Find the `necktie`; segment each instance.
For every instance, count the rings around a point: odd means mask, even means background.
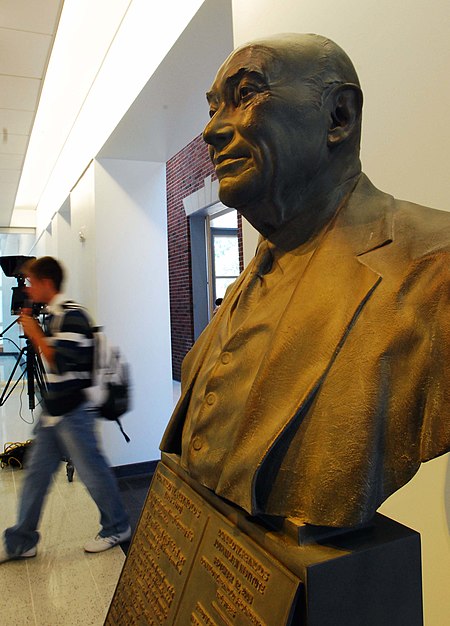
[[[256,267],[255,274],[261,278],[266,274],[269,273],[272,268],[273,262],[273,255],[268,243],[269,242],[265,239],[260,242],[257,250],[255,258],[255,263]]]
[[[262,240],[259,245],[253,263],[253,268],[248,277],[244,285],[237,301],[231,312],[230,318],[232,334],[238,329],[251,313],[252,309],[257,306],[261,293],[261,291],[264,287],[264,276],[271,271],[273,263],[273,256],[267,240]]]

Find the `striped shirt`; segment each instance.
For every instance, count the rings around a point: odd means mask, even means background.
[[[74,302],[67,300],[63,294],[57,294],[49,304],[47,308],[47,314],[44,320],[44,329],[48,344],[55,350],[55,359],[52,365],[46,364],[46,382],[47,388],[43,394],[43,401],[47,412],[53,416],[60,416],[74,409],[86,400],[83,390],[91,385],[93,358],[93,335],[90,320],[86,311],[79,305]]]

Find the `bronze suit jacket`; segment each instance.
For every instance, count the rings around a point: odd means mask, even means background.
[[[239,444],[228,449],[225,462],[218,468],[216,493],[250,512],[299,517],[313,525],[352,526],[370,519],[381,502],[412,478],[421,463],[450,450],[450,214],[395,199],[377,190],[363,174],[356,187],[322,241],[294,293],[278,325],[271,329],[271,347],[262,362],[254,363],[254,382],[245,405],[235,420]],[[180,453],[182,429],[191,391],[206,352],[226,314],[228,297],[188,354],[183,364],[182,393],[161,443],[162,451]],[[239,290],[250,265],[232,287],[232,292]],[[241,365],[248,368],[248,359]]]

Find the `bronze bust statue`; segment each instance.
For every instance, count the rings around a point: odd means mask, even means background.
[[[376,189],[362,172],[359,158],[362,94],[356,72],[346,53],[329,39],[315,35],[287,34],[249,43],[233,52],[219,70],[208,96],[211,118],[203,133],[219,180],[220,200],[241,212],[261,234],[256,256],[228,291],[222,305],[184,360],[181,397],[162,440],[161,450],[179,454],[181,463],[194,479],[251,513],[298,517],[310,525],[353,526],[371,519],[379,504],[413,477],[421,463],[450,450],[450,214],[398,200]]]

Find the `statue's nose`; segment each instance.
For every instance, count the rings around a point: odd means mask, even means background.
[[[203,132],[203,138],[206,143],[219,150],[229,143],[233,135],[233,127],[229,120],[228,120],[217,111],[206,126]]]

